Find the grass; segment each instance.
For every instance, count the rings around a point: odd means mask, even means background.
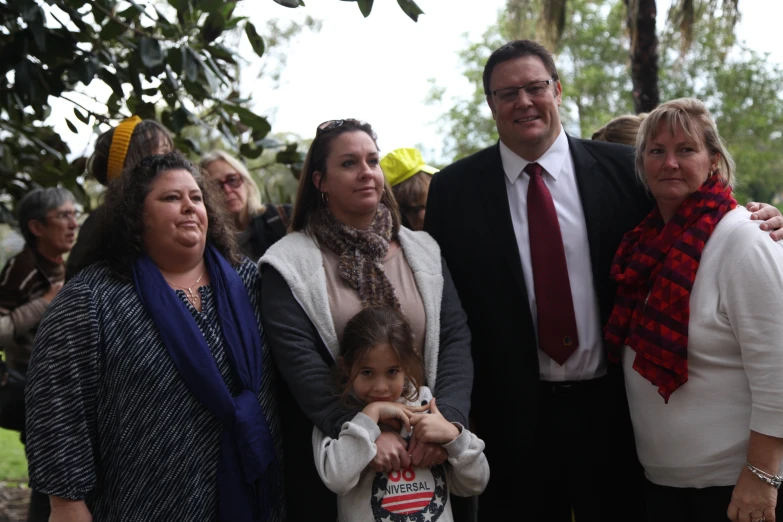
[[[0,429],[0,481],[9,481],[14,482],[27,480],[27,465],[24,448],[20,441],[20,437],[19,432],[11,431]]]

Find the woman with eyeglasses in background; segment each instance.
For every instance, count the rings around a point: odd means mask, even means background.
[[[265,253],[268,248],[286,234],[291,213],[291,205],[264,205],[261,201],[259,188],[242,162],[223,151],[217,150],[204,155],[200,164],[208,179],[217,183],[225,196],[226,208],[233,217],[235,226],[239,234],[237,240],[242,253],[255,262]]]
[[[469,332],[465,315],[438,246],[428,234],[401,227],[398,206],[381,170],[376,136],[369,124],[353,119],[328,121],[320,125],[308,152],[300,179],[290,234],[270,248],[258,264],[263,275],[262,298],[262,320],[270,348],[287,387],[281,394],[281,412],[285,435],[287,508],[291,520],[335,520],[337,498],[321,483],[312,459],[311,438],[313,424],[330,437],[337,437],[344,422],[353,418],[360,410],[346,405],[336,387],[333,371],[345,325],[358,311],[370,306],[387,306],[402,311],[412,325],[417,349],[425,361],[426,385],[432,389],[445,418],[467,427],[473,374]],[[448,454],[439,444],[409,445],[395,432],[383,432],[375,442],[378,452],[371,465],[379,473],[415,466],[443,464]],[[302,492],[307,491],[307,502],[302,501]]]

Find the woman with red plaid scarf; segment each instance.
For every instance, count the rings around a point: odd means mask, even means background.
[[[678,99],[659,106],[642,123],[637,138],[636,168],[639,176],[658,204],[637,228],[626,234],[618,250],[611,273],[618,286],[616,302],[605,332],[612,356],[622,361],[639,457],[647,478],[648,522],[705,521],[773,522],[783,511],[777,504],[783,445],[783,324],[780,320],[780,300],[783,295],[783,245],[770,240],[731,195],[735,166],[706,107],[696,99]]]

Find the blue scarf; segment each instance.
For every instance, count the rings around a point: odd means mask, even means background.
[[[226,352],[234,377],[241,385],[241,392],[234,398],[229,391],[208,345],[187,307],[169,286],[155,263],[144,253],[135,261],[132,268],[133,280],[140,299],[155,323],[165,346],[179,373],[190,391],[224,426],[220,436],[220,453],[217,472],[218,509],[220,522],[255,522],[267,520],[271,507],[272,489],[278,487],[275,449],[266,418],[257,398],[262,378],[262,337],[246,288],[234,269],[211,244],[207,244],[204,259],[210,278]]]

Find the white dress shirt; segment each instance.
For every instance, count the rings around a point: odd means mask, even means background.
[[[562,366],[538,349],[538,353],[541,381],[567,381],[592,379],[606,374],[606,362],[602,339],[599,308],[593,280],[587,229],[575,174],[575,169],[565,132],[561,126],[560,133],[551,147],[539,158],[528,160],[517,155],[500,141],[500,153],[506,177],[506,189],[530,307],[537,336],[537,309],[529,241],[527,199],[529,175],[522,171],[528,163],[537,162],[544,168],[543,179],[553,198],[563,241],[579,339],[579,347]]]

